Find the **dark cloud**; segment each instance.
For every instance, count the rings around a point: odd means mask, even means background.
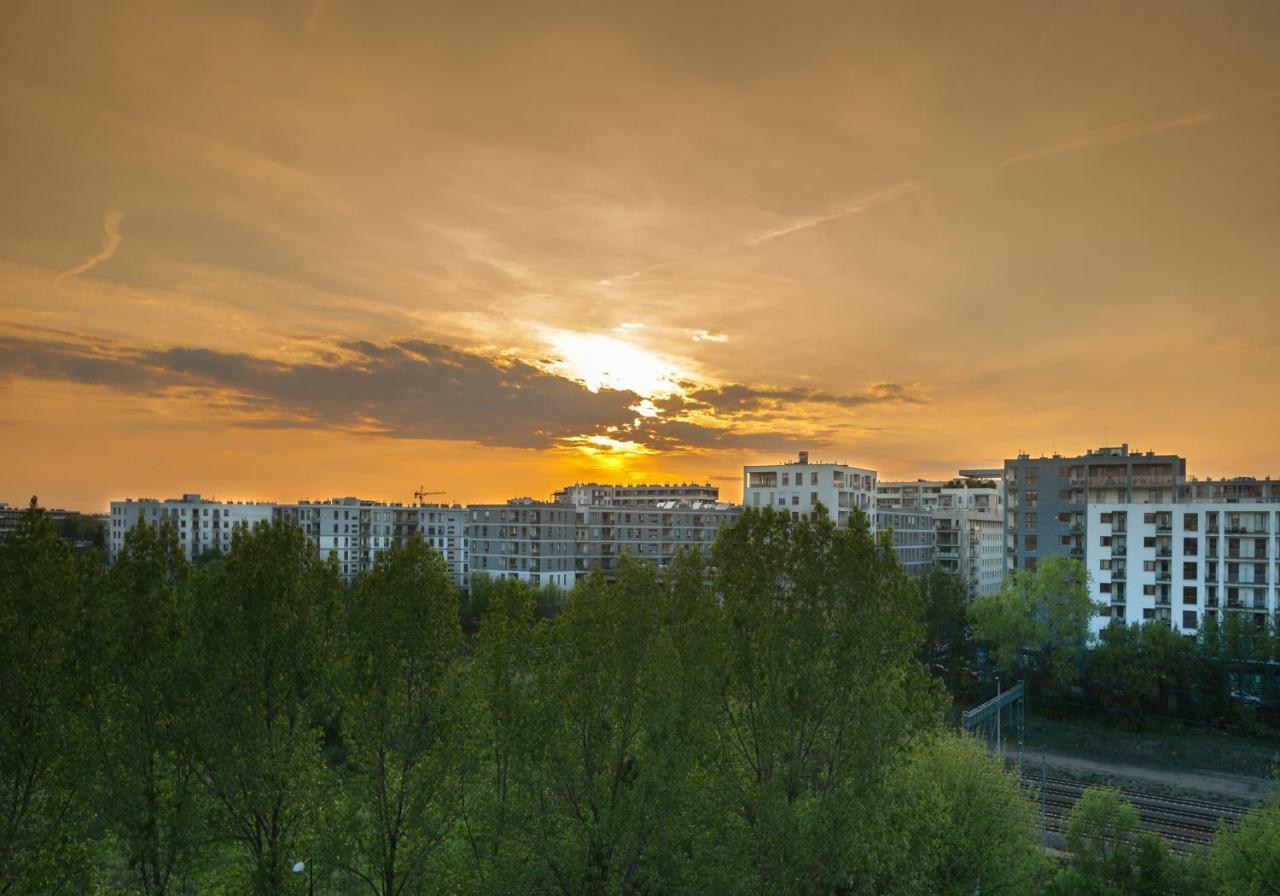
[[[789,403],[820,404],[848,408],[887,403],[924,403],[924,397],[899,384],[889,383],[876,384],[864,392],[852,393],[835,393],[801,387],[756,386],[732,383],[713,387],[689,385],[688,393],[678,401],[686,406],[721,414],[745,413]]]
[[[20,377],[95,385],[144,396],[179,394],[202,403],[213,412],[233,414],[236,425],[253,428],[341,429],[395,438],[457,440],[497,446],[542,449],[570,443],[577,438],[601,435],[662,451],[788,448],[823,442],[834,433],[799,434],[777,431],[746,431],[733,424],[785,401],[802,401],[854,406],[876,402],[920,400],[896,386],[882,384],[861,395],[831,395],[806,389],[753,386],[690,387],[690,395],[662,401],[663,415],[641,418],[633,409],[642,396],[626,390],[590,391],[581,384],[519,360],[497,359],[418,339],[386,343],[344,342],[321,354],[323,361],[288,362],[202,348],[134,349],[97,340],[0,337],[0,377]],[[724,425],[707,425],[682,416],[694,410],[715,424],[718,416],[725,417]]]

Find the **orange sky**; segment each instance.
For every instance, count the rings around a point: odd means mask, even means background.
[[[201,493],[286,500],[347,494],[406,501],[420,484],[461,502],[545,494],[571,480],[712,479],[736,499],[741,464],[810,451],[877,469],[887,478],[938,477],[1025,451],[1078,451],[1108,442],[1182,453],[1197,475],[1278,473],[1275,348],[1280,326],[1280,4],[1248,4],[744,4],[510,4],[310,2],[25,3],[2,14],[0,54],[0,499],[99,509],[114,496]]]

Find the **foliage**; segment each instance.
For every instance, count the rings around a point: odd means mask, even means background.
[[[926,643],[939,645],[945,648],[963,648],[967,639],[967,614],[968,596],[964,581],[957,575],[948,573],[936,565],[921,582],[921,588],[924,608],[923,621],[925,629],[924,636]]]
[[[1090,621],[1098,608],[1089,595],[1086,570],[1079,560],[1054,556],[1034,570],[1018,572],[1008,578],[1000,594],[977,598],[969,608],[974,640],[989,645],[993,660],[999,665],[1038,683],[1051,694],[1065,694],[1077,679],[1090,638]]]
[[[68,893],[86,869],[84,834],[93,815],[92,735],[86,708],[89,689],[87,627],[90,570],[76,558],[33,498],[17,529],[0,544],[0,894]]]
[[[1280,892],[1280,800],[1273,797],[1270,801],[1250,811],[1235,828],[1222,830],[1215,839],[1210,856],[1210,863],[1214,880],[1219,892],[1249,896],[1271,896]]]

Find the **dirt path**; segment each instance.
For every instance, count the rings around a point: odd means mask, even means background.
[[[1123,787],[1127,781],[1139,785],[1157,785],[1171,792],[1178,792],[1209,799],[1225,798],[1237,803],[1256,804],[1271,794],[1280,792],[1280,784],[1273,780],[1213,771],[1175,770],[1079,757],[1054,752],[1028,748],[1024,754],[1024,768],[1033,776],[1043,760],[1052,775],[1055,769],[1079,780],[1101,777]]]

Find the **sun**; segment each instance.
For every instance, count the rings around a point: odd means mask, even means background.
[[[546,339],[557,358],[550,366],[558,374],[581,382],[593,392],[604,388],[633,391],[644,398],[664,397],[681,392],[680,382],[688,378],[680,364],[627,340],[608,335],[554,330],[547,332]]]

